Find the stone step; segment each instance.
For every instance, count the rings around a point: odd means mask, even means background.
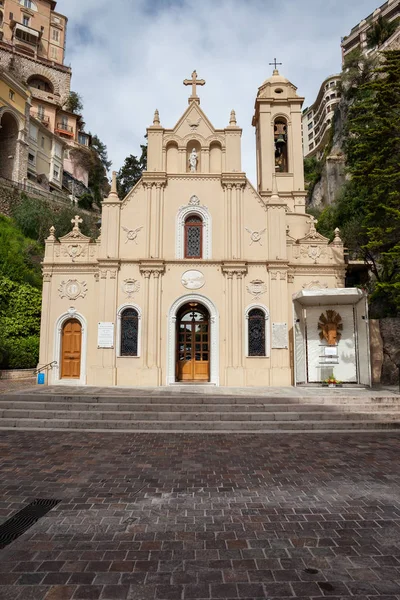
[[[17,419],[5,418],[0,421],[0,430],[16,429],[21,430],[73,430],[117,432],[159,432],[198,433],[202,432],[217,433],[265,433],[277,431],[296,431],[303,432],[324,431],[387,430],[393,431],[400,429],[400,422],[384,421],[380,419],[364,420],[317,420],[268,422],[256,421],[190,421],[185,423],[177,421],[144,421],[138,420],[132,421],[120,420],[116,421],[60,419]]]
[[[355,396],[341,396],[331,395],[290,397],[286,396],[266,396],[194,395],[147,395],[97,395],[81,394],[75,395],[36,393],[21,393],[15,394],[8,394],[0,396],[2,402],[7,401],[13,402],[17,401],[32,402],[62,403],[119,404],[154,404],[213,405],[217,404],[224,405],[247,405],[306,404],[342,405],[369,404],[384,404],[389,403],[400,406],[400,396],[372,396],[363,395]]]
[[[400,412],[400,402],[396,404],[388,402],[376,404],[372,403],[362,403],[337,405],[331,404],[316,404],[312,403],[306,404],[216,404],[188,404],[183,407],[182,403],[172,404],[161,404],[151,403],[147,404],[131,403],[113,403],[63,402],[12,400],[0,401],[0,411],[12,409],[30,411],[34,410],[67,411],[83,411],[94,412],[98,411],[145,412],[155,412],[159,413],[170,412],[183,412],[202,412],[206,413],[227,412],[233,413],[244,412],[320,412],[330,411],[357,412],[374,412],[378,410],[384,412],[390,411],[395,412]]]
[[[72,411],[13,409],[0,410],[0,425],[3,419],[38,419],[96,421],[163,421],[168,422],[172,421],[187,422],[196,421],[200,422],[215,421],[231,422],[278,421],[298,421],[339,420],[363,420],[400,421],[400,412],[345,412],[341,411],[299,412],[242,412],[234,413],[230,411],[209,413],[205,412],[154,412],[146,411],[142,412],[118,411]]]

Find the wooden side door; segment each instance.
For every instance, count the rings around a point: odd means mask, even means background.
[[[82,333],[81,324],[75,318],[67,321],[64,325],[62,333],[61,367],[61,378],[72,379],[80,379],[81,363],[81,355]]]

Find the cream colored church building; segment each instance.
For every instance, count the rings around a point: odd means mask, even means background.
[[[261,85],[256,96],[253,123],[256,132],[257,186],[248,181],[241,165],[241,133],[233,110],[227,125],[217,130],[200,107],[197,86],[206,83],[195,74],[183,83],[193,86],[187,109],[172,129],[162,127],[157,110],[148,131],[148,169],[124,200],[117,197],[115,175],[112,190],[102,207],[101,236],[95,243],[81,233],[77,217],[69,234],[58,241],[53,227],[46,241],[41,334],[40,366],[54,362],[46,381],[51,384],[85,384],[99,386],[157,386],[193,382],[229,386],[284,386],[321,380],[326,371],[333,371],[329,361],[320,360],[325,342],[318,339],[318,319],[322,309],[339,307],[344,328],[335,359],[336,369],[348,369],[349,352],[354,368],[341,377],[356,384],[368,378],[360,365],[359,351],[368,334],[357,327],[367,317],[358,290],[344,290],[345,268],[342,243],[337,229],[333,243],[316,232],[314,219],[305,213],[305,199],[301,123],[303,98],[297,95],[296,87],[276,71]]]

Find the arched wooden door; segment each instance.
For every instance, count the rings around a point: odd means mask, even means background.
[[[82,328],[80,322],[75,319],[70,319],[64,323],[62,331],[61,358],[61,378],[70,379],[79,379],[81,371],[81,357],[82,335]]]
[[[177,316],[176,373],[177,381],[209,381],[210,371],[210,323],[209,314],[206,308],[195,302],[191,302],[181,308]]]

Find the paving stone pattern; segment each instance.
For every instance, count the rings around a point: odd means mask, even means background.
[[[0,600],[75,600],[260,599],[307,599],[400,600],[400,437],[396,434],[235,435],[75,433],[2,431],[0,439],[0,523],[6,520],[35,498],[60,498],[62,502],[11,545],[0,551]]]

